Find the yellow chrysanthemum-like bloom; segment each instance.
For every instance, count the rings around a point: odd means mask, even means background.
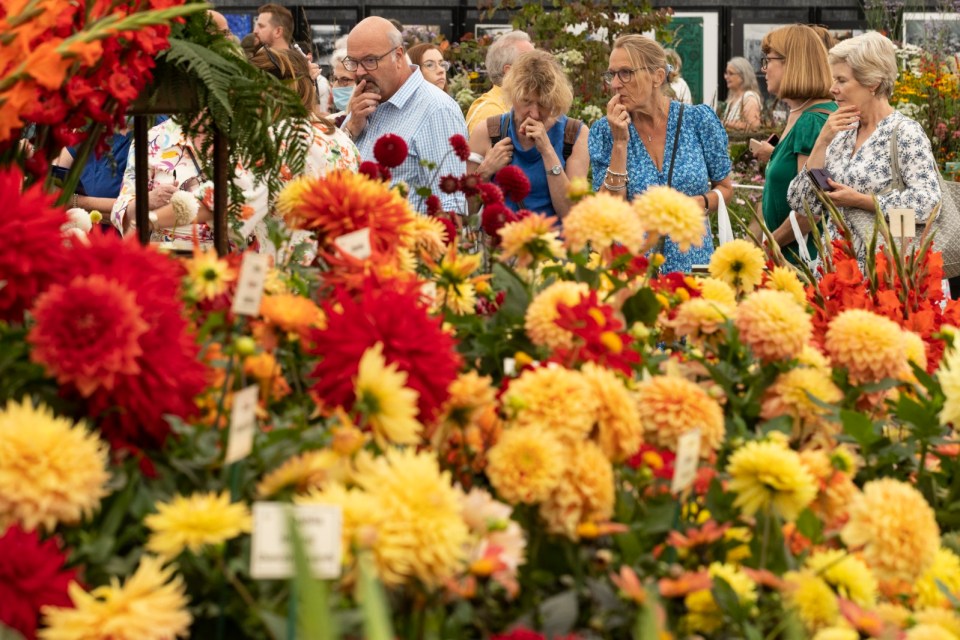
[[[366,416],[371,427],[376,441],[381,448],[389,444],[416,444],[420,441],[422,426],[417,420],[419,395],[417,391],[406,386],[408,374],[398,369],[397,363],[387,364],[383,355],[383,344],[379,342],[364,352],[358,366],[358,372],[354,387],[357,405]]]
[[[710,277],[697,279],[703,299],[722,304],[728,307],[733,307],[737,305],[736,295],[736,291],[724,281]]]
[[[339,506],[342,512],[342,526],[341,533],[343,554],[341,563],[345,566],[352,564],[354,547],[359,543],[358,537],[367,532],[374,536],[381,521],[378,503],[374,497],[360,489],[348,488],[336,481],[325,485],[321,488],[312,488],[305,494],[294,496],[294,503],[299,504],[317,504]]]
[[[831,376],[832,368],[826,356],[818,349],[810,344],[806,344],[801,352],[797,357],[798,364],[801,366],[820,370],[824,375]]]
[[[926,345],[921,336],[912,331],[906,330],[901,330],[904,338],[907,361],[915,364],[921,369],[926,370],[927,364]],[[912,369],[908,373],[912,374]]]
[[[908,484],[887,478],[867,482],[861,494],[855,497],[849,507],[849,520],[841,531],[841,539],[851,549],[862,549],[863,558],[880,580],[902,580],[913,582],[927,571],[934,563],[940,544],[939,529],[932,510],[920,493]]]
[[[581,370],[593,393],[599,399],[598,418],[598,443],[605,454],[612,462],[621,462],[636,453],[643,441],[643,430],[635,399],[618,375],[610,370],[592,363],[587,363]]]
[[[259,497],[268,498],[287,488],[293,488],[295,493],[302,493],[313,488],[318,488],[331,481],[342,481],[347,475],[349,470],[342,456],[332,449],[321,449],[306,452],[290,457],[276,469],[265,475],[257,487]]]
[[[544,501],[558,485],[566,462],[562,457],[566,452],[559,439],[546,429],[535,427],[507,429],[487,454],[486,474],[500,498],[512,504],[522,503],[533,504]]]
[[[950,593],[956,597],[960,597],[960,558],[948,549],[942,547],[937,550],[933,563],[921,576],[915,585],[918,607],[931,607],[948,608],[952,606],[949,600],[939,587],[938,581],[944,585]]]
[[[805,441],[821,432],[828,437],[836,435],[840,426],[827,420],[828,409],[816,403],[836,403],[843,399],[843,393],[833,382],[831,378],[819,369],[799,367],[781,374],[767,390],[761,404],[761,418],[770,419],[786,414],[793,418],[793,439]]]
[[[677,308],[674,318],[669,321],[669,325],[679,337],[687,338],[698,344],[713,337],[727,320],[733,317],[735,313],[735,306],[717,302],[699,296],[683,302]]]
[[[669,237],[683,251],[688,251],[691,246],[701,246],[706,231],[704,211],[700,201],[666,186],[656,186],[648,189],[640,196],[633,201],[633,208],[639,218],[641,225],[647,232]]]
[[[573,540],[578,540],[578,524],[589,522],[606,522],[613,516],[615,494],[613,469],[609,460],[597,444],[591,442],[585,442],[567,450],[562,454],[563,470],[559,483],[540,507],[540,514],[546,523],[549,532],[566,536]]]
[[[937,372],[937,376],[945,396],[945,401],[939,416],[941,423],[945,425],[952,423],[956,426],[960,426],[960,349],[955,348],[947,352]]]
[[[501,238],[501,260],[516,259],[516,268],[525,269],[539,261],[558,259],[565,254],[560,240],[555,218],[544,214],[531,214],[518,221],[506,224],[498,232]]]
[[[497,390],[492,386],[492,379],[488,376],[482,376],[474,370],[460,374],[448,387],[448,398],[441,410],[441,422],[448,422],[462,428],[474,423],[478,418],[479,414],[496,403]]]
[[[723,623],[723,616],[709,588],[690,593],[685,597],[684,602],[688,612],[683,625],[686,630],[693,633],[697,632],[710,634],[719,629]],[[727,582],[737,596],[741,606],[752,607],[757,601],[756,584],[743,572],[738,568],[730,564],[714,562],[709,566],[709,573],[712,578],[720,578]]]
[[[235,270],[227,261],[219,258],[215,250],[202,250],[196,249],[192,258],[185,262],[186,275],[185,280],[190,293],[198,300],[208,300],[216,298],[226,292],[230,283],[236,280],[237,274]]]
[[[813,636],[812,640],[860,640],[860,634],[855,630],[849,627],[837,626],[821,629]]]
[[[844,449],[836,448],[829,456],[824,450],[808,448],[800,451],[801,462],[814,478],[819,486],[819,492],[816,499],[810,506],[811,511],[823,520],[827,528],[833,528],[835,524],[845,521],[848,504],[859,491],[853,481],[857,466],[853,460],[842,462],[849,455]],[[836,446],[829,443],[824,446]]]
[[[311,176],[302,175],[294,178],[287,183],[277,197],[275,203],[275,209],[281,216],[286,217],[291,214],[299,207],[303,205],[304,196],[310,189],[315,179]]]
[[[731,456],[727,469],[731,477],[728,488],[737,494],[734,504],[746,515],[752,516],[759,511],[772,512],[788,521],[795,521],[800,514],[816,497],[817,489],[815,481],[802,464],[798,454],[779,441],[752,441],[741,447]]]
[[[148,550],[166,559],[176,558],[185,548],[196,554],[206,545],[217,545],[251,531],[252,521],[249,509],[242,503],[232,503],[228,492],[217,493],[195,493],[190,496],[175,496],[171,502],[156,504],[158,513],[149,515],[144,519],[144,523],[152,532],[146,546]]]
[[[725,436],[723,412],[718,403],[699,386],[683,378],[668,376],[655,376],[639,384],[636,393],[638,407],[644,430],[645,441],[654,445],[676,451],[677,439],[686,432],[694,428],[701,429],[701,457],[705,458],[713,451],[718,450]]]
[[[520,377],[512,382],[503,398],[503,403],[515,426],[537,425],[543,427],[558,437],[561,441],[576,442],[584,440],[591,432],[598,418],[599,400],[594,394],[589,383],[581,372],[557,366],[548,366],[522,372]]]
[[[618,242],[632,253],[637,253],[644,244],[644,227],[634,209],[624,200],[605,193],[599,193],[581,201],[572,207],[563,221],[563,231],[567,247],[574,252],[579,252],[589,244],[596,251],[601,252]]]
[[[560,328],[555,322],[559,315],[557,309],[558,305],[562,303],[572,307],[580,302],[581,296],[589,294],[589,288],[587,284],[568,281],[558,281],[541,291],[533,300],[528,307],[525,319],[525,331],[534,344],[552,349],[570,349],[573,345],[574,336],[570,331]]]
[[[946,629],[938,625],[933,624],[921,623],[910,628],[906,631],[905,640],[956,640],[957,637]]]
[[[258,381],[267,381],[282,374],[281,369],[274,356],[269,351],[256,354],[244,357],[243,366],[244,372]]]
[[[176,575],[172,566],[164,568],[160,560],[149,556],[144,556],[134,574],[122,585],[113,577],[109,586],[102,586],[87,594],[77,583],[70,583],[68,592],[75,608],[43,607],[44,627],[37,632],[40,640],[170,640],[189,637],[192,618],[189,612],[185,585],[182,577]]]
[[[261,315],[265,321],[280,328],[284,331],[293,332],[303,331],[312,328],[324,328],[326,323],[324,314],[314,302],[308,298],[293,294],[277,294],[263,297],[260,310]]]
[[[878,586],[876,578],[864,562],[858,557],[841,550],[828,549],[814,552],[806,561],[806,567],[820,576],[842,597],[850,600],[863,608],[871,608],[876,603]]]
[[[811,632],[830,626],[837,622],[839,615],[839,607],[836,595],[822,578],[811,571],[792,571],[784,574],[784,580],[788,584],[784,594],[787,607],[795,611],[807,630]]]
[[[10,401],[0,415],[0,534],[13,524],[18,522],[26,531],[41,527],[47,532],[52,532],[58,524],[76,524],[96,510],[107,491],[105,486],[110,478],[107,469],[107,445],[81,425],[76,425],[66,418],[55,417],[52,411],[43,405],[34,406],[29,398],[20,403]]]
[[[901,328],[891,320],[866,310],[850,309],[840,313],[830,323],[825,338],[825,349],[834,366],[847,368],[852,384],[862,384],[876,382],[886,378],[899,378],[907,368],[906,343]]]
[[[384,455],[359,468],[353,479],[360,487],[375,498],[380,519],[375,531],[373,550],[380,578],[389,588],[418,580],[429,589],[439,586],[462,570],[465,563],[469,531],[461,512],[460,489],[454,487],[449,472],[441,472],[435,455],[428,451],[418,452],[408,448],[388,450]]]
[[[726,283],[739,292],[749,293],[761,283],[765,261],[763,251],[751,242],[741,239],[735,239],[718,247],[711,258],[709,265],[709,272],[711,276]]]
[[[810,317],[802,306],[796,302],[791,294],[782,291],[766,290],[759,290],[746,297],[737,308],[734,322],[739,332],[741,341],[751,348],[758,358],[766,362],[774,362],[796,358],[812,336],[812,323]]]
[[[805,308],[807,303],[806,296],[806,292],[803,283],[799,280],[796,270],[791,267],[781,266],[776,266],[769,272],[765,288],[773,290],[782,291],[791,294],[797,303]]]
[[[946,630],[955,638],[960,638],[960,616],[949,608],[926,608],[913,613],[913,618],[917,624],[926,624],[938,626]]]
[[[435,260],[440,258],[446,251],[447,237],[447,228],[439,219],[419,213],[415,213],[411,222],[403,226],[401,230],[403,234],[405,247],[413,251],[415,255],[425,254],[430,258]]]

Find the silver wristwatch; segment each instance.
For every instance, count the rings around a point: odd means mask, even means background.
[[[560,164],[558,164],[547,171],[551,175],[557,176],[561,174],[563,170]]]

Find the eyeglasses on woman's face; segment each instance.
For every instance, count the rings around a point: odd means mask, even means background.
[[[332,84],[337,87],[356,86],[356,79],[353,77],[334,75],[332,79],[333,80]]]
[[[610,84],[613,82],[614,77],[618,78],[620,82],[625,84],[631,82],[638,71],[642,70],[651,71],[650,67],[639,67],[635,68],[624,68],[616,70],[608,70],[601,75],[605,83]]]
[[[420,64],[421,67],[432,71],[438,68],[448,71],[452,64],[448,61],[425,61]]]
[[[344,68],[348,71],[356,71],[360,65],[367,71],[373,71],[377,69],[380,61],[381,60],[392,53],[397,48],[394,48],[384,54],[379,56],[367,56],[359,60],[349,57],[345,57],[342,62]]]
[[[770,61],[783,61],[787,58],[780,56],[766,56],[766,55],[761,58],[761,71],[767,71]]]

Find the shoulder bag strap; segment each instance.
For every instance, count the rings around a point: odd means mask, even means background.
[[[572,118],[568,118],[565,125],[564,132],[564,137],[562,154],[565,164],[571,155],[579,134],[582,124],[580,120]]]
[[[819,113],[824,114],[828,116],[832,114],[833,112],[829,110],[821,108],[813,108],[815,109],[810,109],[805,112],[814,113]]]
[[[490,139],[491,147],[498,143],[502,138],[501,127],[501,115],[489,116],[486,121],[488,135]]]
[[[667,186],[672,186],[672,180],[674,168],[674,163],[679,143],[681,127],[684,109],[684,104],[680,103],[673,147],[671,154],[670,165],[668,175]]]
[[[899,120],[895,123],[890,140],[891,170],[891,182],[889,186],[876,195],[885,195],[894,190],[903,190],[905,185],[900,168],[898,153],[898,130],[901,123]]]

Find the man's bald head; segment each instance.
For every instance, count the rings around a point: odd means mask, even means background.
[[[412,72],[404,56],[402,35],[391,22],[381,17],[371,16],[359,22],[351,31],[347,40],[347,61],[357,64],[357,82],[366,81],[364,91],[372,91],[379,94],[383,100],[389,99],[410,76]],[[368,61],[368,66],[375,67],[368,70],[362,61]]]
[[[224,15],[218,11],[212,10],[207,11],[211,22],[219,32],[225,33],[229,33],[230,31],[228,23]]]
[[[388,20],[378,16],[370,16],[360,21],[351,31],[348,37],[348,48],[350,40],[356,37],[362,39],[372,38],[387,41],[394,46],[402,46],[402,35],[393,24]]]

